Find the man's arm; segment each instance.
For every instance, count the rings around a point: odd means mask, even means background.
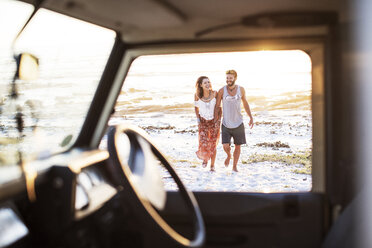
[[[222,98],[223,94],[223,88],[222,88],[218,91],[216,99],[216,103],[214,111],[214,119],[215,121],[218,119],[218,115],[219,113],[218,112],[220,108]]]
[[[250,128],[253,128],[254,122],[253,124],[253,119],[249,105],[247,100],[246,99],[245,89],[242,87],[240,87],[242,95],[242,100],[244,108],[246,112],[250,118],[249,124]]]

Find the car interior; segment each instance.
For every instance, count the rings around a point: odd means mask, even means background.
[[[358,82],[357,72],[364,76],[360,80],[368,82],[368,67],[357,64],[362,57],[368,65],[368,37],[363,36],[368,29],[357,17],[370,19],[367,10],[372,8],[368,1],[307,0],[206,0],[202,1],[152,0],[4,0],[0,13],[8,28],[1,35],[6,34],[9,46],[3,46],[9,56],[0,57],[1,77],[0,164],[0,247],[238,247],[369,247],[372,243],[367,230],[371,223],[368,217],[368,191],[361,190],[368,187],[368,163],[370,156],[367,148],[369,135],[368,86]],[[133,62],[141,56],[246,52],[252,51],[303,51],[311,59],[311,106],[312,126],[311,191],[274,192],[191,191],[183,182],[165,151],[174,144],[157,145],[150,134],[137,125],[110,123],[110,117],[115,116],[116,104]],[[165,190],[159,166],[170,175],[178,190]],[[66,60],[53,58],[54,54],[66,56]],[[48,123],[54,119],[57,127],[49,127]],[[64,81],[71,81],[71,86],[66,86]],[[56,16],[54,22],[46,17]],[[42,137],[40,129],[47,133]],[[127,109],[124,103],[120,108]]]

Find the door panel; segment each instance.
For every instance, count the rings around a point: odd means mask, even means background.
[[[225,192],[194,192],[199,204],[205,221],[207,236],[205,247],[299,247],[303,248],[308,247],[319,247],[321,243],[324,227],[324,198],[321,194],[315,193],[278,193],[272,194]],[[166,219],[181,233],[192,233],[185,208],[179,195],[175,192],[168,192],[167,206],[163,213]],[[170,247],[170,245],[165,243],[159,244],[163,247]]]

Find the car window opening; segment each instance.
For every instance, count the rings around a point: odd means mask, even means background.
[[[310,191],[312,186],[311,166],[312,162],[312,122],[311,99],[312,85],[310,57],[302,51],[296,50],[286,51],[261,51],[147,56],[138,57],[132,65],[116,104],[115,113],[111,118],[109,124],[129,123],[137,125],[146,130],[163,153],[167,155],[185,184],[193,191],[275,192]],[[225,71],[233,68],[237,73],[236,84],[243,87],[254,119],[254,127],[250,129],[248,116],[242,103],[241,110],[245,127],[246,143],[241,146],[241,154],[237,165],[239,172],[232,171],[233,155],[228,168],[224,164],[226,157],[219,134],[214,171],[211,171],[211,160],[205,168],[195,153],[198,149],[198,124],[194,109],[195,83],[199,76],[207,76],[214,92],[227,85]],[[175,184],[164,169],[163,178],[167,190],[176,190]],[[234,151],[234,143],[232,139],[232,151]]]

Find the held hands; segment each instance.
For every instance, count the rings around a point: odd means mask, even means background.
[[[214,116],[213,121],[214,123],[218,121],[221,117],[222,113],[221,107],[220,107],[214,112]]]

